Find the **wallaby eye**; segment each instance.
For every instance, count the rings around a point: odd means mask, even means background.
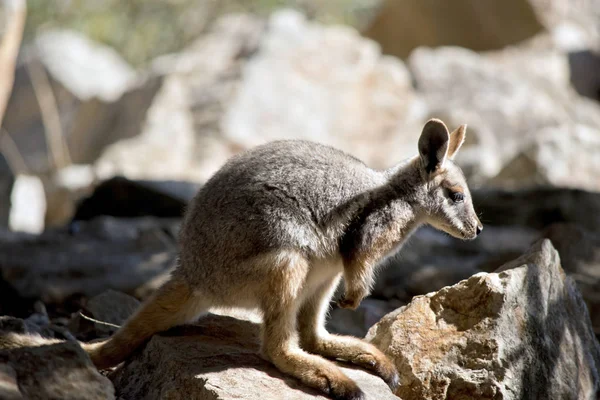
[[[450,197],[454,202],[458,203],[464,201],[465,196],[464,193],[460,192],[452,192],[450,193]]]

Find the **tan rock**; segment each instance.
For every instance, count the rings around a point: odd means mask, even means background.
[[[385,53],[405,58],[417,46],[432,46],[455,45],[480,51],[501,48],[507,45],[516,43],[530,37],[544,29],[527,0],[508,0],[500,2],[483,2],[476,0],[456,0],[447,3],[434,0],[389,0],[384,2],[379,12],[365,31],[365,35],[380,43]]]
[[[369,331],[367,338],[390,356],[398,367],[402,383],[396,393],[405,400],[472,399],[596,399],[600,391],[600,347],[593,333],[588,312],[580,293],[571,279],[564,275],[557,252],[547,239],[536,243],[525,255],[505,265],[496,273],[481,273],[437,292],[415,298],[410,304],[387,315]]]

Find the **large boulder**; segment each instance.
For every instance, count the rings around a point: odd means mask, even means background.
[[[577,94],[571,86],[568,57],[557,50],[524,46],[491,53],[481,54],[459,47],[418,48],[411,55],[408,62],[418,88],[427,103],[430,114],[441,118],[453,125],[467,121],[470,127],[465,144],[457,158],[473,184],[491,183],[497,186],[523,187],[541,183],[560,186],[565,185],[592,190],[600,188],[597,178],[593,172],[597,167],[597,160],[591,155],[598,146],[597,137],[600,131],[600,105]],[[578,180],[568,180],[573,172],[577,171]],[[488,181],[499,174],[493,182]]]
[[[567,277],[561,267],[558,254],[548,240],[538,241],[524,256],[506,264],[495,273],[481,273],[437,292],[414,298],[411,303],[387,315],[369,331],[367,338],[385,352],[395,363],[401,375],[400,385],[396,393],[404,400],[419,399],[515,399],[528,398],[551,399],[596,399],[600,393],[600,347],[593,333],[587,308],[573,280]]]
[[[327,399],[313,390],[302,386],[298,381],[283,374],[259,355],[259,327],[254,323],[223,316],[208,315],[194,325],[177,327],[165,333],[153,336],[146,346],[123,365],[109,374],[120,399],[126,400],[144,398],[192,399],[201,400],[260,399],[268,400],[289,399]],[[362,370],[345,366],[342,370],[361,387],[370,400],[397,399],[381,379]]]
[[[152,179],[205,181],[235,153],[275,139],[307,139],[333,145],[359,157],[374,167],[389,166],[403,158],[416,153],[416,145],[425,111],[423,103],[413,89],[410,75],[402,61],[382,55],[373,41],[363,38],[349,27],[325,26],[307,21],[300,13],[288,10],[273,13],[267,24],[261,19],[245,15],[232,15],[219,19],[208,32],[179,54],[164,56],[154,61],[151,68],[165,79],[149,110],[142,133],[136,137],[112,144],[94,165],[99,177],[106,178],[119,174],[132,179]]]
[[[382,55],[377,45],[348,27],[324,26],[309,22],[297,12],[281,11],[273,14],[256,54],[248,62],[243,71],[242,82],[224,117],[224,137],[241,148],[246,148],[275,139],[306,139],[329,144],[353,154],[374,167],[387,167],[415,153],[424,110],[413,88],[410,75],[401,60]]]
[[[16,71],[14,87],[3,122],[3,126],[16,143],[31,173],[42,173],[66,166],[71,162],[86,163],[93,162],[107,145],[120,139],[138,134],[147,109],[159,86],[160,78],[156,76],[139,76],[113,49],[93,42],[77,32],[49,30],[37,36],[31,44],[25,47]]]
[[[223,138],[221,123],[225,110],[230,104],[240,82],[242,67],[258,48],[259,39],[264,31],[264,20],[248,15],[230,15],[217,20],[207,32],[180,53],[162,56],[155,60],[150,67],[152,74],[164,76],[164,80],[148,111],[144,124],[138,136],[120,141],[108,147],[94,165],[99,177],[105,179],[118,174],[133,179],[189,180],[200,182],[205,181],[231,156],[241,149]]]

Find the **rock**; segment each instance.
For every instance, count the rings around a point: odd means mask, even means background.
[[[593,329],[600,337],[600,251],[600,233],[589,231],[577,224],[553,224],[544,233],[544,237],[550,239],[560,255],[562,267],[575,281],[581,291],[590,313]]]
[[[33,310],[34,304],[34,300],[30,298],[23,298],[15,288],[9,283],[4,280],[0,272],[0,315],[7,315],[22,318],[30,315]]]
[[[596,53],[588,50],[580,50],[571,52],[570,52],[568,56],[571,74],[571,82],[574,87],[581,95],[600,101],[600,53]]]
[[[133,179],[206,181],[232,155],[241,149],[223,138],[221,123],[226,110],[240,83],[242,67],[250,56],[255,53],[264,28],[264,22],[259,18],[248,15],[230,15],[220,19],[201,37],[180,53],[160,57],[152,63],[151,74],[164,76],[164,80],[149,110],[141,133],[136,137],[118,142],[106,149],[95,165],[98,176],[104,180],[118,174]]]
[[[478,51],[496,49],[517,43],[534,35],[544,28],[527,0],[512,0],[500,2],[482,2],[475,0],[460,0],[449,3],[440,3],[434,0],[407,0],[401,1],[389,0],[384,2],[376,16],[363,33],[379,43],[385,53],[404,58],[417,46],[428,46],[433,47],[450,45],[459,46]]]
[[[137,353],[126,363],[109,374],[121,399],[155,398],[211,400],[240,399],[327,399],[312,390],[304,387],[294,379],[282,374],[271,364],[261,358],[258,353],[259,347],[258,341],[259,329],[256,324],[228,317],[209,315],[194,325],[178,327],[167,332],[153,336],[144,349]],[[355,380],[367,395],[367,399],[397,399],[381,379],[362,370],[344,366],[343,371]]]
[[[135,298],[124,293],[110,289],[90,299],[80,313],[75,314],[69,324],[70,330],[77,334],[78,339],[87,341],[101,337],[107,337],[114,333],[125,321],[130,316],[139,308],[140,302]]]
[[[40,178],[33,175],[23,175],[21,174],[16,176],[11,195],[11,206],[9,220],[9,226],[11,230],[32,233],[40,233],[44,230],[46,210],[47,207],[44,186]]]
[[[39,174],[67,166],[71,161],[77,163],[90,163],[96,159],[104,147],[120,139],[138,135],[147,110],[160,84],[161,78],[154,75],[140,76],[118,56],[114,50],[93,42],[76,32],[48,30],[36,37],[32,44],[25,48],[15,74],[15,84],[2,125],[16,143],[26,162],[30,173]],[[43,106],[39,105],[38,96],[43,96]]]
[[[5,281],[10,285],[23,297],[31,297],[40,299],[46,303],[54,304],[61,303],[74,294],[82,294],[89,297],[96,295],[109,288],[134,294],[137,290],[148,290],[146,286],[154,280],[168,275],[170,269],[175,265],[176,247],[174,236],[178,229],[179,220],[167,219],[144,218],[121,220],[108,217],[101,217],[88,222],[80,221],[72,225],[69,232],[62,230],[49,230],[38,236],[17,233],[0,230],[0,270]]]
[[[34,47],[37,51],[37,55],[53,77],[58,81],[64,84],[67,89],[80,99],[85,100],[97,98],[107,101],[114,101],[120,97],[131,82],[136,79],[134,70],[112,49],[98,44],[88,39],[84,36],[71,31],[51,31],[44,32],[35,39]],[[91,75],[95,79],[90,79]]]
[[[565,175],[575,167],[580,168],[581,179],[571,184],[581,188],[599,188],[596,176],[590,174],[596,167],[596,161],[591,157],[577,157],[583,146],[596,146],[594,137],[600,129],[600,105],[577,95],[571,86],[567,55],[554,49],[539,49],[529,46],[523,46],[480,55],[464,48],[448,47],[434,49],[418,48],[409,57],[409,66],[414,76],[416,87],[423,95],[431,115],[443,118],[451,126],[469,121],[467,140],[456,161],[464,167],[468,179],[476,185],[489,184],[489,179],[497,175],[503,167],[512,168],[510,177],[520,174],[528,175],[528,168],[532,168],[549,183],[559,185],[566,181]],[[565,158],[556,160],[563,165],[556,172],[548,165],[553,156]],[[526,153],[518,167],[510,164],[522,151]],[[492,184],[502,187],[504,181],[498,177]],[[520,182],[514,178],[509,184],[515,186]],[[524,185],[531,185],[531,180],[524,179]],[[533,151],[535,158],[527,158]]]
[[[16,372],[13,368],[6,364],[0,364],[0,398],[7,400],[19,400],[24,399],[19,389],[17,379]]]
[[[258,51],[245,66],[240,86],[223,118],[223,136],[239,148],[244,149],[276,139],[306,139],[329,144],[353,154],[374,167],[390,166],[402,158],[416,154],[415,146],[424,112],[423,106],[413,89],[409,73],[401,61],[381,54],[375,43],[362,37],[351,28],[336,26],[323,26],[306,21],[299,13],[289,10],[272,13],[267,30],[262,39]]]
[[[600,158],[595,156],[600,150],[600,128],[583,125],[574,125],[570,124],[546,128],[539,131],[539,137],[529,141],[517,155],[503,167],[497,175],[489,181],[489,185],[507,188],[518,188],[548,186],[566,188],[579,188],[594,191],[600,189],[600,178],[597,173],[600,168]]]
[[[321,26],[307,21],[297,12],[283,11],[272,14],[266,30],[263,20],[248,16],[236,15],[222,18],[201,38],[179,54],[157,58],[152,65],[152,73],[166,77],[149,110],[143,132],[137,137],[121,141],[110,146],[95,164],[97,175],[103,179],[118,175],[137,180],[145,179],[205,181],[235,153],[271,140],[291,138],[316,140],[348,151],[376,167],[389,166],[403,157],[416,154],[415,144],[425,112],[423,104],[413,90],[410,75],[402,62],[390,57],[382,57],[375,43],[365,39],[349,28]]]
[[[566,3],[561,0],[528,0],[535,10],[542,23],[551,34],[556,47],[564,51],[575,51],[583,49],[600,49],[600,28],[597,23],[600,12],[600,8],[597,2],[593,1],[588,1],[572,2]]]
[[[89,220],[100,215],[109,215],[119,217],[130,217],[153,216],[164,218],[173,218],[182,216],[184,208],[189,200],[194,196],[199,187],[198,185],[186,182],[134,181],[121,177],[115,177],[99,184],[91,195],[83,200],[78,206],[73,217],[74,221],[83,220]]]
[[[11,195],[15,177],[13,172],[4,156],[0,152],[0,227],[8,227],[10,215],[11,203]]]
[[[7,316],[0,316],[0,332],[28,333],[27,325],[24,320],[18,318]]]
[[[400,386],[396,393],[404,400],[419,399],[517,399],[522,398],[559,399],[595,399],[600,393],[600,347],[593,333],[587,308],[574,282],[563,273],[558,254],[547,239],[538,242],[523,256],[505,265],[495,273],[481,273],[437,292],[414,298],[411,303],[387,315],[369,331],[367,338],[393,359],[401,375]]]
[[[94,170],[90,164],[73,164],[60,169],[49,175],[42,176],[46,198],[46,205],[45,226],[48,228],[55,228],[62,227],[69,223],[72,219],[78,204],[87,196],[91,194],[97,182]]]
[[[6,390],[10,396],[1,398],[24,398],[34,400],[62,399],[67,400],[84,399],[97,400],[115,399],[113,386],[109,380],[98,372],[83,349],[76,342],[61,342],[44,340],[27,335],[19,335],[12,333],[0,332],[0,383],[8,380],[8,385],[0,384],[0,395]]]
[[[543,229],[555,223],[565,222],[578,224],[587,229],[594,232],[599,232],[600,222],[600,194],[581,190],[550,188],[538,188],[517,191],[499,190],[478,190],[472,192],[474,203],[484,225],[509,226],[513,225],[524,226],[536,229]]]

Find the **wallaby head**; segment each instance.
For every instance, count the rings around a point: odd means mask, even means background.
[[[455,237],[462,239],[473,239],[482,231],[483,227],[475,212],[467,182],[461,169],[453,161],[465,138],[466,130],[466,125],[462,125],[450,134],[444,122],[437,119],[431,119],[425,124],[418,143],[419,159],[417,163],[421,177],[424,181],[423,190],[419,191],[418,201],[425,216],[425,222]]]

